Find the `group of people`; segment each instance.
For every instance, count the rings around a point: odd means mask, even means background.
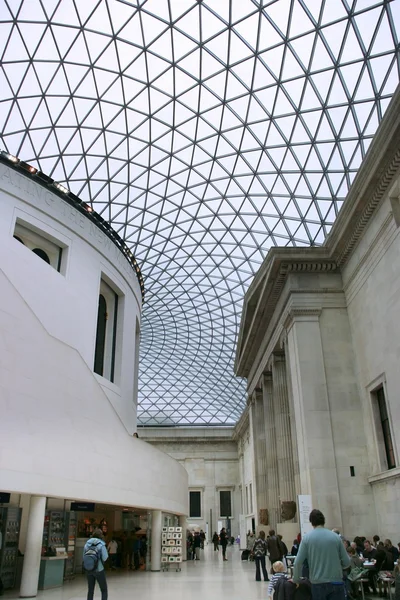
[[[111,569],[115,570],[118,568],[128,568],[131,570],[139,570],[141,563],[145,561],[147,546],[146,538],[138,536],[135,531],[131,531],[129,535],[126,533],[119,535],[114,534],[110,539],[107,545],[107,549],[109,556]]]
[[[269,581],[266,565],[266,557],[268,556],[272,566],[271,571],[272,576],[276,571],[284,572],[285,568],[283,561],[284,557],[288,554],[288,550],[285,543],[284,543],[281,535],[276,535],[274,530],[270,530],[266,540],[265,531],[260,531],[258,536],[252,544],[251,551],[251,555],[255,562],[256,570],[256,581],[261,581],[261,570],[262,570],[264,581]],[[280,564],[275,567],[274,569],[275,563],[280,563]],[[251,538],[251,534],[248,534],[248,539]]]
[[[187,532],[187,554],[188,560],[201,560],[200,554],[200,550],[204,549],[204,545],[206,537],[204,532],[201,528],[200,532],[196,531],[193,534],[189,529]]]
[[[293,543],[291,555],[295,557],[292,576],[288,575],[285,560],[287,549],[282,540],[271,530],[267,539],[262,531],[251,545],[256,567],[256,581],[261,581],[261,570],[265,581],[269,581],[267,596],[271,596],[274,592],[278,600],[293,598],[320,600],[351,600],[356,597],[359,589],[358,579],[367,593],[371,587],[373,595],[378,594],[377,587],[381,579],[378,574],[382,574],[391,582],[390,576],[400,585],[400,569],[397,563],[399,557],[400,545],[394,546],[390,539],[380,540],[379,536],[374,536],[372,542],[362,537],[356,537],[353,542],[347,541],[337,529],[331,530],[325,528],[325,518],[321,511],[315,509],[310,514],[310,520],[313,530],[302,539],[298,537]],[[267,554],[270,559],[272,576],[269,580],[265,562]],[[383,590],[383,597],[387,592]]]

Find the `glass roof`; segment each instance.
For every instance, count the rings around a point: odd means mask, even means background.
[[[245,406],[245,383],[233,375],[233,361],[244,293],[271,245],[317,245],[323,242],[334,221],[399,80],[400,2],[365,0],[136,0],[0,0],[0,147],[39,168],[93,206],[118,231],[135,254],[145,278],[146,293],[142,326],[138,421],[147,425],[233,424]]]

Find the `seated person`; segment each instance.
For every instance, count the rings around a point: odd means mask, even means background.
[[[362,559],[359,557],[354,547],[350,546],[347,550],[347,552],[350,558],[350,570],[355,567],[362,567],[363,563]]]
[[[398,549],[394,546],[393,545],[390,539],[385,539],[384,545],[387,550],[391,553],[394,561],[397,561],[399,557],[399,553]]]
[[[299,545],[299,544],[296,538],[294,541],[293,539],[293,544],[291,550],[291,556],[297,556]]]
[[[376,549],[372,547],[371,542],[367,539],[364,543],[363,557],[368,561],[372,561],[376,556],[377,551]]]
[[[272,576],[270,580],[267,592],[267,596],[270,598],[275,590],[278,581],[282,578],[288,579],[288,575],[287,575],[285,566],[282,561],[275,561],[272,566],[274,574]]]

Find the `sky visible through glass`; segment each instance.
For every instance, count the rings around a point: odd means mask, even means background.
[[[244,293],[272,245],[320,245],[329,232],[399,80],[400,1],[347,0],[282,0],[261,2],[254,0],[125,0],[0,0],[0,147],[34,165],[92,205],[117,230],[136,255],[145,278],[146,294],[142,320],[138,422],[149,425],[234,424],[245,406],[245,382],[234,377],[233,362]]]

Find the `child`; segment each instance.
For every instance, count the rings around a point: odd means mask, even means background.
[[[272,566],[274,574],[271,577],[267,592],[267,597],[271,598],[276,587],[278,581],[282,578],[288,579],[288,574],[287,576],[285,565],[280,561],[275,561]]]

